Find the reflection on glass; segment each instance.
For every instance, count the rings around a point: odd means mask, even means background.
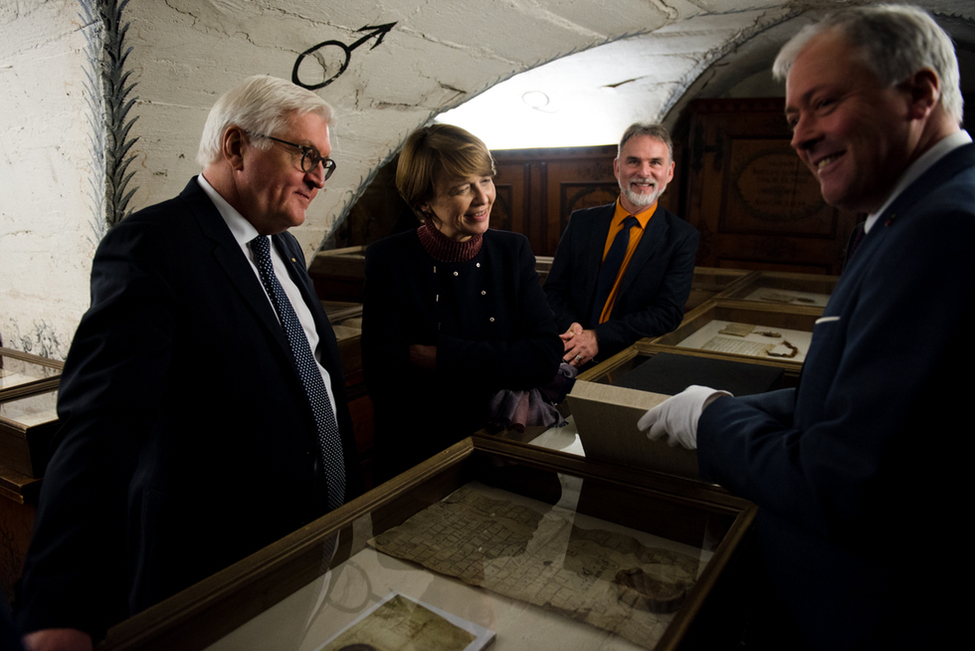
[[[56,408],[58,391],[53,390],[43,393],[7,401],[0,404],[0,417],[28,428],[57,420]]]
[[[505,491],[501,492],[473,482],[371,541],[382,553],[419,564],[440,574],[460,579],[464,583],[551,610],[620,636],[634,643],[653,646],[663,633],[698,576],[700,550],[668,540],[618,528],[596,518],[586,518],[562,507],[551,507]]]
[[[410,616],[396,623],[395,649],[413,649],[413,604],[418,602],[454,624],[469,623],[495,633],[492,649],[556,648],[653,649],[691,596],[735,517],[687,508],[677,532],[671,517],[673,505],[657,506],[620,488],[564,474],[531,471],[512,482],[500,481],[504,489],[473,480],[437,502],[422,504],[409,497],[362,516],[342,532],[339,542],[327,542],[322,562],[333,568],[208,648],[212,651],[259,649],[269,644],[312,651],[330,649],[327,640],[371,645],[371,641],[347,636],[395,595],[405,597]],[[348,556],[336,554],[337,564],[329,561],[335,548],[348,549]],[[612,512],[613,520],[586,514]],[[625,515],[609,505],[627,504]],[[481,649],[476,640],[464,649]]]
[[[60,374],[60,369],[55,368],[13,358],[3,358],[3,365],[0,369],[0,389],[16,386],[29,382],[54,376]]]

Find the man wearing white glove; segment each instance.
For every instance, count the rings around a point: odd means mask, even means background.
[[[705,408],[722,396],[733,396],[729,392],[692,384],[681,393],[670,398],[649,410],[638,422],[638,426],[641,431],[648,431],[648,439],[655,441],[665,436],[668,444],[672,447],[679,445],[692,450],[697,448],[697,432],[698,422]]]
[[[814,330],[798,388],[739,398],[717,397],[696,386],[653,409],[640,424],[657,436],[663,432],[687,447],[697,446],[700,476],[758,504],[757,537],[772,593],[753,613],[754,649],[941,649],[964,637],[964,618],[951,611],[966,602],[955,596],[961,572],[945,566],[946,552],[968,535],[961,528],[969,505],[971,464],[961,423],[969,416],[970,382],[957,380],[959,371],[975,365],[970,326],[975,319],[975,272],[970,245],[975,239],[975,143],[961,127],[962,105],[957,60],[950,38],[926,12],[909,6],[865,5],[840,10],[807,27],[781,49],[773,69],[786,80],[785,117],[793,133],[792,146],[819,183],[826,204],[867,215],[862,239],[849,254],[846,268]]]

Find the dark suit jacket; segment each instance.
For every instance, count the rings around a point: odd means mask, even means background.
[[[371,245],[366,253],[362,348],[364,376],[375,406],[375,455],[377,476],[385,480],[431,456],[487,424],[489,398],[501,389],[531,389],[551,382],[557,372],[563,348],[551,312],[543,296],[527,239],[519,234],[488,229],[479,254],[467,262],[438,263],[425,251],[415,230],[395,235]],[[409,346],[415,344],[437,346],[436,372],[429,373],[409,364]]]
[[[599,347],[599,356],[602,360],[643,337],[658,336],[674,330],[681,321],[691,286],[699,236],[694,228],[659,205],[650,221],[625,271],[610,319],[605,324],[591,324],[591,315],[603,250],[615,209],[616,203],[573,212],[561,240],[545,285],[545,292],[556,317],[558,326],[563,333],[574,321],[586,328],[595,328]]]
[[[74,337],[61,380],[58,410],[62,425],[44,481],[32,545],[26,566],[21,621],[25,631],[55,626],[98,632],[114,618],[141,610],[253,552],[324,513],[324,473],[318,465],[314,420],[281,328],[260,283],[216,208],[194,178],[178,197],[133,214],[111,230],[97,249],[92,271],[92,302]],[[359,489],[353,431],[345,400],[343,375],[334,336],[305,270],[302,252],[292,235],[274,235],[273,242],[292,263],[291,273],[312,311],[320,337],[323,362],[331,377],[345,450],[350,496]]]
[[[975,236],[975,144],[952,151],[901,194],[864,237],[816,326],[798,388],[739,399],[720,398],[705,410],[699,422],[698,447],[700,473],[758,504],[762,551],[773,582],[812,647],[827,649],[941,648],[932,636],[947,633],[964,619],[949,616],[955,572],[938,564],[948,541],[960,539],[961,497],[971,491],[960,482],[972,464],[963,453],[957,417],[971,405],[970,383],[964,376],[975,361],[970,332],[975,314],[975,265],[971,249]]]

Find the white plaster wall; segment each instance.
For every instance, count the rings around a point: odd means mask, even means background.
[[[93,171],[82,71],[87,60],[77,0],[3,0],[0,4],[0,130],[0,335],[5,346],[63,360],[79,319],[88,304],[88,278],[91,258],[98,238],[92,227],[92,182],[101,180]]]
[[[193,160],[205,116],[216,97],[248,75],[263,73],[289,79],[299,52],[329,39],[351,44],[362,36],[361,27],[396,22],[379,47],[371,50],[372,40],[353,51],[347,72],[317,93],[334,105],[338,117],[333,132],[333,155],[339,167],[309,211],[306,225],[293,231],[310,256],[359,194],[376,167],[396,151],[410,131],[445,109],[471,98],[503,78],[567,53],[610,41],[627,34],[655,29],[674,19],[700,11],[687,1],[618,0],[596,12],[590,0],[482,2],[476,6],[432,0],[386,0],[382,2],[310,2],[306,0],[172,0],[157,2],[132,0],[125,17],[130,21],[131,61],[138,72],[138,154],[142,172],[132,181],[140,187],[133,200],[136,208],[176,195],[199,168]]]

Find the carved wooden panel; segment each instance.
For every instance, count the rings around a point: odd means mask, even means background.
[[[692,101],[687,167],[686,219],[702,233],[697,263],[702,266],[839,274],[846,240],[856,221],[856,214],[835,210],[822,201],[818,183],[810,171],[801,163],[789,145],[791,136],[784,119],[782,99],[722,100]]]
[[[614,202],[619,193],[612,166],[616,153],[615,145],[591,147],[493,151],[498,169],[496,184],[500,191],[502,187],[510,187],[512,191],[512,208],[511,230],[525,234],[535,255],[553,256],[572,210]],[[502,228],[494,215],[491,226]]]
[[[527,188],[529,181],[528,169],[521,165],[507,165],[503,172],[499,164],[498,175],[495,179],[496,193],[495,203],[492,209],[490,226],[495,229],[526,233],[526,219],[529,213],[527,206],[529,195]]]

